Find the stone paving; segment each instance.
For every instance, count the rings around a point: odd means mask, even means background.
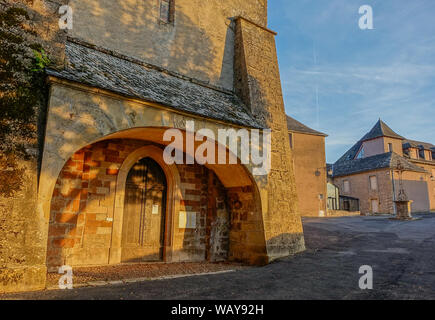
[[[139,263],[123,264],[112,266],[90,267],[77,267],[73,269],[74,281],[74,287],[94,286],[97,284],[101,285],[117,283],[118,284],[125,282],[134,282],[167,278],[181,277],[193,275],[220,273],[238,270],[246,267],[240,264],[230,263],[216,263],[195,262],[191,263],[173,263],[169,264],[161,263]],[[47,287],[50,289],[59,289],[59,280],[62,275],[57,273],[49,273],[47,277]]]
[[[235,272],[173,279],[140,282],[89,288],[25,293],[3,296],[0,299],[165,299],[357,299],[435,299],[435,213],[417,215],[420,220],[405,222],[390,220],[388,216],[374,217],[310,218],[303,219],[308,250],[298,255],[280,260],[261,268],[244,268]],[[360,276],[358,272],[361,265],[369,265],[374,269],[374,290],[360,290],[358,284]]]

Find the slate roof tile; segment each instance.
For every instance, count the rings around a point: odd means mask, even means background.
[[[66,42],[66,55],[68,59],[67,67],[62,71],[47,70],[48,75],[111,91],[129,97],[136,98],[165,105],[174,109],[208,118],[215,119],[246,127],[257,128],[263,128],[243,103],[234,93],[218,90],[160,70],[113,55],[107,52],[73,42]]]
[[[403,157],[393,152],[390,152],[360,159],[341,161],[336,162],[333,167],[333,177],[348,175],[380,169],[388,168],[393,169],[397,169],[400,162],[404,170],[411,171],[426,173],[424,169],[412,163]]]
[[[375,125],[361,140],[364,141],[373,139],[384,136],[387,137],[395,138],[400,139],[406,139],[395,132],[386,124],[381,120],[379,120]]]
[[[293,118],[287,115],[287,126],[289,131],[291,131],[316,135],[327,137],[328,135],[310,128]]]

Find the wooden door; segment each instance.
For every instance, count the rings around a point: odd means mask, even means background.
[[[165,222],[167,185],[164,173],[160,166],[153,160],[149,158],[144,158],[137,162],[130,171],[127,178],[125,196],[122,247],[122,262],[162,261],[163,257],[164,236]]]

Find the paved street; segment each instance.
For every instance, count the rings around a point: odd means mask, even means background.
[[[349,217],[330,219],[309,218],[303,220],[306,234],[307,251],[294,257],[283,259],[262,268],[249,268],[230,273],[166,280],[150,281],[137,283],[61,291],[49,291],[6,296],[10,298],[43,299],[276,299],[435,299],[435,214],[417,215],[422,220],[407,222],[392,221],[385,217]],[[361,265],[369,265],[374,269],[374,290],[360,290],[358,285],[359,277],[358,270]]]

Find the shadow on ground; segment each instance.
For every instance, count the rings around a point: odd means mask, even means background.
[[[304,219],[307,251],[298,255],[280,260],[261,268],[249,268],[230,273],[167,280],[151,281],[102,287],[86,288],[63,291],[47,291],[4,296],[1,298],[26,299],[217,299],[409,299],[435,299],[435,214],[420,215],[421,220],[409,222],[392,221],[385,217],[349,217],[329,219],[312,218]],[[360,290],[358,284],[360,276],[358,272],[361,265],[369,265],[374,269],[374,290]]]

